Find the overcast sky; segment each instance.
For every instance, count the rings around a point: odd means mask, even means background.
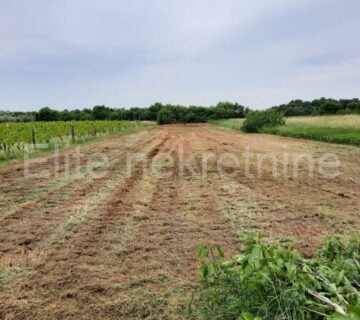
[[[45,106],[74,109],[103,104],[114,107],[147,106],[154,102],[202,105],[211,105],[223,100],[236,102],[256,108],[263,108],[286,102],[294,98],[311,99],[323,96],[338,98],[360,97],[360,0],[352,0],[138,0],[5,0],[0,2],[0,109],[15,110],[35,110]]]

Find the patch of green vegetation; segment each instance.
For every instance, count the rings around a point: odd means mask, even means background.
[[[334,127],[314,126],[310,125],[290,124],[285,125],[271,128],[266,128],[262,130],[262,132],[291,137],[307,139],[316,140],[326,142],[334,143],[355,145],[360,146],[360,127],[356,128],[352,127]]]
[[[246,114],[246,119],[232,119],[216,120],[212,120],[208,121],[209,123],[221,126],[226,128],[248,132],[254,133],[255,132],[260,132],[264,128],[273,127],[284,124],[283,115],[279,112],[272,109],[262,111],[251,111]]]
[[[133,122],[127,122],[128,126],[120,127],[119,130],[106,131],[106,126],[104,132],[97,132],[97,134],[88,134],[76,135],[75,139],[63,132],[58,132],[55,127],[59,122],[49,123],[54,128],[46,128],[47,133],[50,137],[46,140],[41,140],[40,142],[43,148],[36,148],[20,134],[19,135],[16,126],[29,126],[29,124],[17,123],[14,124],[12,129],[5,127],[9,124],[0,124],[0,129],[4,130],[0,131],[0,166],[5,165],[14,160],[14,162],[24,160],[25,154],[28,159],[40,157],[56,150],[66,150],[71,148],[76,145],[83,145],[99,141],[114,136],[121,136],[121,135],[142,130],[143,128],[155,125],[155,122],[147,121],[135,121]],[[10,136],[9,141],[14,141],[5,148],[5,144],[1,141],[5,140],[6,136]],[[45,127],[47,123],[38,123]],[[39,131],[43,134],[41,126],[40,126]],[[82,123],[78,122],[80,126]]]
[[[221,126],[227,128],[237,130],[241,130],[241,128],[245,119],[227,119],[225,120],[209,120],[208,123]]]
[[[246,320],[254,319],[273,320],[325,320],[331,315],[331,319],[357,319],[358,310],[360,303],[360,235],[355,236],[348,242],[344,242],[338,237],[329,238],[315,257],[311,259],[304,258],[293,248],[290,242],[284,242],[280,245],[271,245],[263,242],[259,236],[254,234],[248,234],[242,238],[245,245],[244,251],[226,262],[221,248],[204,245],[198,248],[198,255],[201,260],[200,274],[201,288],[200,298],[195,302],[196,306],[191,309],[195,312],[194,318],[203,319]]]
[[[241,128],[245,132],[253,133],[257,132],[261,132],[264,128],[273,128],[273,127],[285,124],[284,117],[280,112],[273,109],[269,109],[264,111],[255,111],[247,113],[246,118]]]
[[[285,123],[283,125],[271,126],[262,126],[258,131],[262,133],[266,133],[297,138],[308,139],[332,143],[346,144],[360,146],[360,115],[336,115],[334,116],[295,117],[287,118]],[[221,120],[211,121],[211,123],[224,127],[237,130],[242,130],[244,122],[242,119],[230,119],[228,120]]]

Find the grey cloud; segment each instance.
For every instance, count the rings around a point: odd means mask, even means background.
[[[81,0],[75,1],[37,0],[31,1],[15,0],[0,2],[0,108],[37,108],[44,105],[52,105],[62,107],[87,107],[100,103],[116,106],[148,105],[155,101],[191,104],[212,104],[224,99],[236,101],[253,106],[264,107],[283,102],[293,98],[313,98],[324,95],[337,96],[357,96],[359,66],[358,59],[360,48],[358,39],[360,4],[357,0],[340,1],[336,0],[292,0],[256,1],[222,0],[177,1],[159,0],[119,1]],[[341,86],[335,75],[341,75]]]

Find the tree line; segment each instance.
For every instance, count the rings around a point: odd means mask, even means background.
[[[91,109],[73,110],[66,110],[60,111],[47,107],[42,108],[36,112],[0,112],[0,122],[17,122],[40,121],[75,121],[98,120],[125,120],[156,121],[161,124],[170,123],[194,123],[205,122],[211,119],[245,118],[246,113],[251,110],[237,103],[225,102],[220,102],[215,106],[208,107],[196,106],[191,106],[187,107],[179,105],[156,103],[146,108],[132,108],[128,109],[122,108],[112,108],[105,106],[96,106]]]
[[[321,98],[310,101],[304,101],[299,99],[290,101],[288,104],[284,104],[277,106],[271,108],[280,111],[283,115],[288,117],[290,116],[323,115],[346,114],[360,114],[360,101],[358,98],[350,99],[340,99],[340,100],[325,98]]]
[[[160,124],[175,123],[198,123],[221,119],[238,118],[243,118],[252,110],[248,107],[243,106],[237,103],[227,102],[219,102],[217,105],[208,107],[198,106],[191,106],[187,107],[180,105],[176,105],[156,103],[149,107],[141,108],[139,107],[127,109],[123,108],[113,108],[105,106],[96,106],[91,109],[73,110],[66,110],[60,111],[47,107],[42,108],[38,111],[28,112],[10,112],[0,111],[0,122],[18,122],[41,121],[78,121],[101,120],[125,120],[156,121]],[[310,101],[304,101],[299,99],[290,101],[289,103],[271,107],[270,109],[278,111],[286,117],[293,116],[318,115],[347,114],[360,114],[360,100],[356,98],[352,99],[340,99],[340,100],[325,98],[321,98]]]

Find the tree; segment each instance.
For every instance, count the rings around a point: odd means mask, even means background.
[[[56,121],[60,120],[60,117],[59,112],[48,107],[43,107],[45,108],[41,108],[37,114],[35,115],[37,121]]]
[[[339,109],[340,109],[340,105],[338,101],[329,99],[330,100],[323,101],[325,102],[321,104],[319,108],[319,114],[336,114]]]
[[[96,120],[104,120],[109,118],[112,111],[113,110],[109,108],[104,106],[95,106],[92,111],[93,118]]]
[[[158,113],[157,120],[158,124],[162,125],[165,124],[169,124],[174,122],[174,116],[172,110],[168,107],[164,107],[166,108],[162,108]]]
[[[237,103],[235,103],[234,106],[234,111],[238,118],[244,118],[245,116],[245,107],[241,105],[240,105]]]
[[[243,107],[236,103],[235,104],[230,102],[219,102],[216,106],[215,108],[219,109],[224,111],[222,112],[225,116],[225,118],[237,118],[243,116],[244,116],[244,107]]]
[[[70,121],[74,120],[74,116],[72,112],[71,112],[66,109],[64,111],[60,112],[60,120],[63,121]]]
[[[355,101],[355,98],[353,101],[348,104],[347,108],[353,112],[354,113],[360,113],[360,101]]]
[[[164,107],[161,103],[158,102],[154,104],[149,107],[148,109],[151,113],[151,119],[149,119],[155,121],[157,119],[157,115],[160,110]]]
[[[126,119],[126,113],[124,109],[114,109],[116,110],[112,111],[109,118],[111,119],[109,120],[122,120]]]

